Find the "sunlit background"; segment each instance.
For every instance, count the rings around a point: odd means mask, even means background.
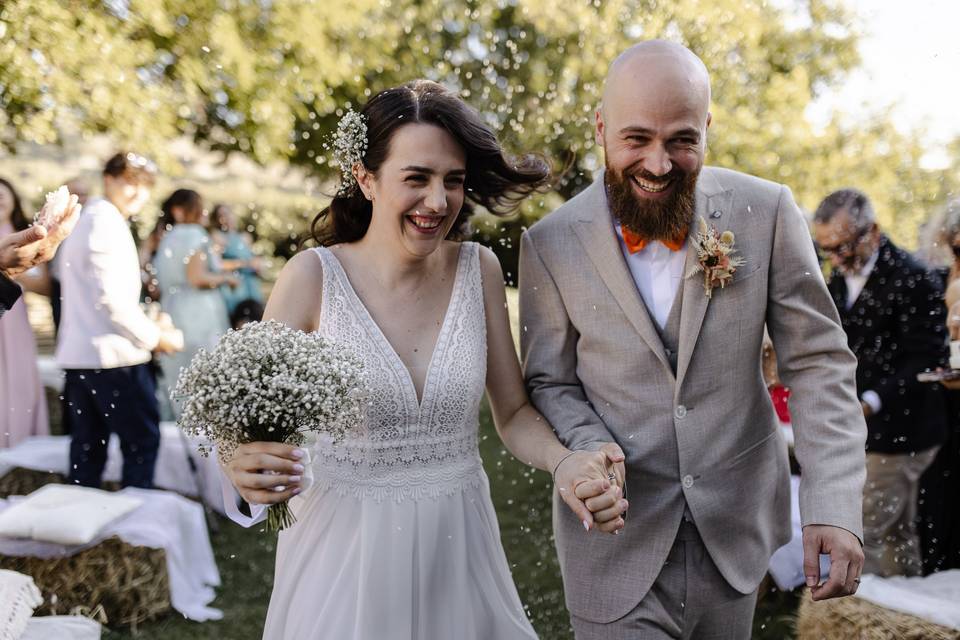
[[[7,0],[0,2],[0,175],[12,180],[35,212],[44,192],[78,175],[97,193],[102,162],[119,147],[155,157],[163,172],[153,195],[156,204],[178,186],[197,188],[208,203],[232,203],[274,274],[295,251],[310,221],[336,188],[327,144],[341,112],[382,89],[419,76],[437,80],[456,90],[492,123],[511,150],[543,153],[558,167],[571,166],[555,192],[528,201],[518,216],[510,220],[476,219],[476,238],[498,251],[510,285],[516,277],[517,243],[521,230],[584,187],[603,161],[592,139],[593,115],[608,63],[633,41],[658,37],[682,42],[702,57],[713,75],[714,99],[708,162],[788,184],[807,212],[832,190],[849,185],[864,190],[875,202],[881,226],[899,243],[938,264],[945,258],[933,240],[944,208],[960,186],[959,4],[950,0],[895,2],[888,0],[505,0],[481,2],[450,0]],[[485,412],[483,449],[508,555],[528,613],[543,638],[568,638],[569,632],[550,531],[549,476],[524,469],[501,448]],[[139,625],[139,638],[258,638],[272,581],[273,541],[223,521],[213,541],[224,583],[215,605],[225,611],[224,621],[197,624],[169,614]],[[754,637],[789,638],[796,601],[780,593],[762,602]],[[31,314],[43,353],[52,350],[48,307],[31,297]],[[137,234],[145,238],[159,214],[155,204],[135,221]],[[129,627],[111,627],[105,638],[132,637]],[[57,401],[50,395],[56,430]]]

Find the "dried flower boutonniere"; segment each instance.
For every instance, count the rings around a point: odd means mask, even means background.
[[[718,286],[722,288],[731,281],[738,267],[742,266],[745,262],[744,257],[732,255],[736,252],[734,248],[735,236],[730,230],[720,233],[716,228],[709,226],[705,219],[700,217],[700,229],[696,239],[697,244],[698,264],[697,271],[704,273],[704,288],[707,298],[711,298],[714,287]]]

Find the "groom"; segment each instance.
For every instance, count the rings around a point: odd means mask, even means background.
[[[534,402],[569,448],[592,450],[614,440],[626,454],[627,523],[617,537],[587,533],[566,510],[554,507],[554,525],[568,605],[577,639],[650,638],[749,638],[758,587],[773,551],[790,540],[790,491],[787,452],[761,373],[761,347],[766,324],[778,355],[781,377],[790,388],[797,457],[803,469],[800,495],[806,580],[815,600],[847,595],[856,591],[863,562],[861,513],[866,429],[854,386],[855,364],[819,269],[809,231],[787,187],[731,171],[704,166],[711,86],[706,68],[692,52],[677,44],[651,40],[628,49],[611,65],[597,117],[596,138],[605,151],[606,171],[591,186],[530,229],[523,238],[520,263],[522,347],[526,381]],[[591,497],[583,487],[589,508],[615,518],[625,503],[607,494]],[[698,257],[702,219],[719,241]],[[819,575],[818,553],[831,555],[830,577]]]

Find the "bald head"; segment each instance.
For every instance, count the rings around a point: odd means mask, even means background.
[[[709,108],[711,94],[709,74],[702,60],[686,47],[677,43],[661,40],[653,40],[636,44],[623,52],[611,64],[605,81],[602,101],[604,106],[620,97],[624,93],[632,93],[638,89],[648,93],[668,90],[673,93],[687,93],[687,99],[699,105],[705,116]]]

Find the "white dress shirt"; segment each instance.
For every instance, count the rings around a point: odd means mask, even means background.
[[[855,303],[859,297],[877,262],[880,251],[875,251],[859,272],[852,274],[844,273],[844,277],[847,291],[846,308],[849,310]],[[873,390],[867,390],[862,393],[861,399],[868,404],[874,414],[879,413],[882,408],[882,402],[877,392]]]
[[[104,369],[147,363],[160,338],[159,327],[146,316],[140,305],[141,280],[138,253],[127,221],[116,207],[106,199],[98,198],[90,201],[84,206],[75,229],[59,249],[62,292],[62,318],[56,355],[59,366],[65,369]]]
[[[849,310],[854,304],[858,298],[875,266],[880,252],[876,251],[870,258],[860,271],[854,274],[843,273],[847,290],[846,308]]]
[[[650,315],[662,330],[665,326],[673,304],[683,278],[683,273],[686,257],[686,242],[678,251],[673,251],[658,241],[648,243],[643,250],[631,254],[623,238],[621,225],[616,222],[615,226],[621,249],[634,281]]]

